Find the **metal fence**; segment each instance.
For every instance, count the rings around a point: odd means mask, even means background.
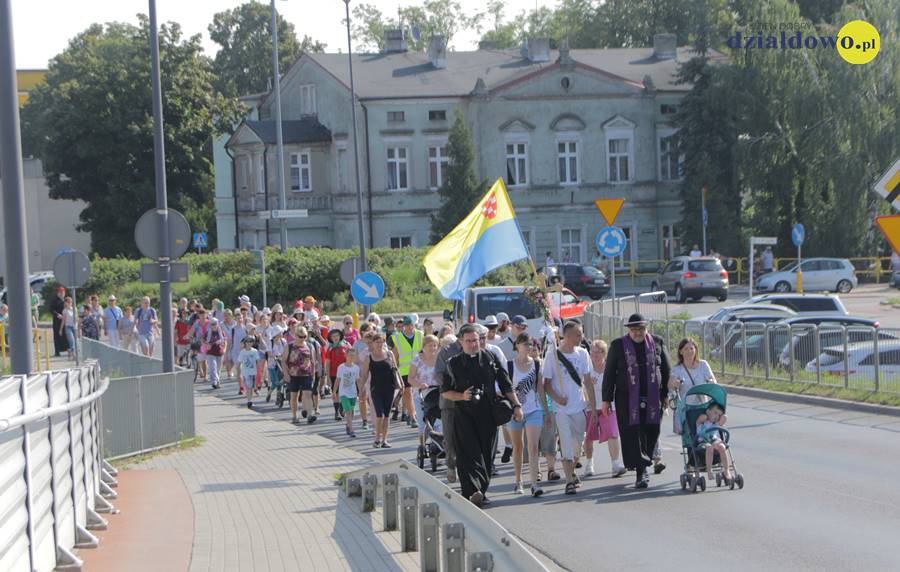
[[[626,333],[625,322],[634,307],[647,318],[649,331],[663,339],[671,360],[675,361],[680,340],[687,336],[697,343],[702,358],[707,360],[715,373],[767,380],[798,382],[872,391],[900,393],[900,329],[851,326],[769,323],[732,321],[728,322],[670,319],[660,316],[662,303],[653,306],[641,301],[639,296],[630,296],[613,302],[604,300],[592,303],[585,312],[584,323],[587,337],[610,340]]]
[[[82,356],[87,359],[96,359],[99,363],[104,374],[112,378],[117,378],[162,373],[162,361],[156,358],[118,348],[97,340],[80,337]]]
[[[107,522],[97,513],[108,512],[113,508],[105,498],[114,498],[115,472],[102,458],[101,414],[98,399],[108,388],[108,379],[101,379],[97,362],[88,362],[80,367],[28,376],[7,376],[0,379],[0,524],[0,571],[47,571],[55,569],[78,569],[83,564],[72,552],[73,548],[97,546],[98,540],[89,530],[106,528]]]
[[[111,380],[109,389],[103,396],[101,402],[103,414],[103,452],[105,457],[110,459],[139,453],[175,444],[181,440],[195,436],[193,371],[172,372],[121,378]]]

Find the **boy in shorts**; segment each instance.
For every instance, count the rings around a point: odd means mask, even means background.
[[[240,383],[247,389],[246,393],[247,399],[247,408],[252,410],[252,399],[254,392],[253,387],[255,380],[257,369],[257,363],[260,359],[260,354],[258,350],[254,348],[256,341],[255,336],[247,336],[241,341],[242,347],[238,357],[240,377]]]
[[[353,419],[357,400],[359,393],[360,371],[359,367],[356,363],[356,350],[351,348],[346,351],[346,361],[337,367],[336,377],[339,382],[337,389],[346,424],[346,433],[350,437],[355,439],[356,435],[353,429]]]

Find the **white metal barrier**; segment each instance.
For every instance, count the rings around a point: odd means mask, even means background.
[[[90,361],[80,367],[25,376],[21,375],[0,378],[0,571],[21,571],[80,570],[83,562],[72,553],[73,548],[97,547],[98,539],[89,531],[106,529],[107,523],[98,513],[111,512],[113,508],[106,498],[115,498],[115,470],[103,461],[99,398],[108,388],[109,378],[101,379],[98,363]]]

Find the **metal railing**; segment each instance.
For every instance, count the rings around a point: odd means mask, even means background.
[[[105,375],[116,378],[154,374],[162,372],[162,360],[112,346],[104,342],[81,337],[81,349],[83,357],[87,359],[96,359]]]
[[[52,330],[45,328],[33,328],[34,360],[34,370],[39,371],[48,371],[51,369],[50,362],[50,346],[53,335]],[[8,356],[10,349],[7,340],[6,324],[0,323],[0,368],[5,369],[8,363]]]
[[[97,362],[89,362],[79,367],[27,376],[7,376],[0,379],[0,512],[0,570],[27,570],[80,569],[83,562],[72,553],[73,548],[97,547],[98,539],[89,531],[107,528],[107,522],[98,513],[111,512],[114,507],[105,499],[117,497],[111,486],[116,486],[115,472],[102,458],[101,412],[98,400],[109,387],[109,379],[101,378]]]
[[[360,470],[344,475],[342,482],[346,496],[360,499],[362,512],[371,512],[375,510],[378,498],[382,498],[382,522],[384,531],[399,531],[402,552],[420,552],[421,571],[426,572],[510,571],[525,572],[546,572],[546,567],[516,538],[492,518],[441,482],[412,464],[404,461],[396,461]]]
[[[728,322],[670,319],[660,316],[661,303],[655,308],[639,301],[641,296],[631,296],[614,301],[606,300],[594,302],[586,309],[584,317],[585,333],[589,338],[610,340],[626,333],[625,322],[634,307],[647,318],[649,331],[663,339],[672,362],[676,360],[678,342],[685,337],[693,339],[699,347],[701,358],[707,360],[715,373],[767,380],[807,383],[879,392],[900,393],[900,328],[803,324],[797,325],[733,321]]]

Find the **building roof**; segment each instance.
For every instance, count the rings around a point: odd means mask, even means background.
[[[353,54],[354,79],[359,98],[466,96],[471,93],[478,79],[482,79],[488,91],[558,65],[559,50],[550,50],[549,62],[533,62],[524,57],[519,50],[480,50],[476,51],[447,51],[445,68],[437,69],[431,64],[426,54],[418,52],[408,52],[384,54]],[[568,56],[578,65],[593,69],[609,77],[640,87],[645,76],[649,76],[657,90],[688,91],[690,86],[675,84],[678,65],[697,55],[691,48],[678,48],[675,59],[658,59],[653,56],[653,48],[621,48],[617,49],[571,49]],[[350,86],[347,54],[310,53],[306,55],[343,83]],[[712,58],[723,57],[719,52],[713,52]]]
[[[313,117],[305,117],[299,120],[282,120],[282,127],[283,142],[287,144],[296,143],[327,143],[332,141],[332,132]],[[232,142],[242,126],[246,126],[255,133],[264,144],[276,144],[276,122],[272,120],[267,121],[243,120],[225,146],[231,146]]]

